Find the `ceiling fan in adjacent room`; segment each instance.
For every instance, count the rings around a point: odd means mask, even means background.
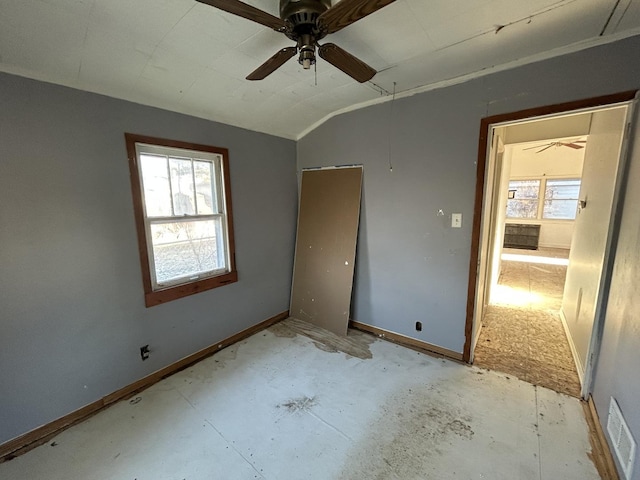
[[[262,80],[281,66],[292,57],[299,53],[298,61],[306,70],[316,63],[316,47],[320,57],[361,83],[368,81],[377,73],[373,68],[333,43],[317,43],[327,35],[334,33],[394,2],[396,0],[340,0],[335,6],[331,7],[331,0],[280,0],[280,18],[238,0],[197,0],[197,1],[267,26],[296,42],[296,46],[283,48],[245,78],[249,80]]]
[[[539,150],[534,153],[540,153],[544,151],[553,147],[568,147],[574,149],[580,149],[585,148],[586,140],[574,140],[576,141],[567,142],[555,141],[522,149],[524,150],[529,150],[541,148]]]

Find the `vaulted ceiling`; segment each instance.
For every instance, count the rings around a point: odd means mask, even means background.
[[[395,88],[398,94],[488,72],[493,68],[525,62],[640,33],[640,0],[400,0],[326,38],[374,67],[379,73],[369,82],[361,84],[320,59],[316,70],[305,70],[293,59],[263,81],[247,81],[244,77],[281,48],[293,45],[285,36],[266,27],[191,0],[0,0],[0,70],[289,138],[295,139],[332,114],[388,96]],[[278,0],[249,0],[245,1],[278,17]]]

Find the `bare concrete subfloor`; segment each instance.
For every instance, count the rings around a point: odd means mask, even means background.
[[[501,374],[429,356],[354,330],[345,339],[291,318],[234,345],[63,432],[48,443],[1,465],[0,476],[3,480],[330,480],[334,479],[355,480],[600,480],[590,457],[589,433],[581,403],[576,399]]]
[[[531,263],[524,261],[511,261],[503,259],[498,288],[498,302],[488,307],[483,320],[483,325],[475,352],[474,365],[506,373],[533,384],[543,386],[576,397],[580,396],[580,383],[565,332],[559,315],[567,266],[543,263]],[[505,253],[530,255],[536,262],[542,256],[566,259],[568,251],[547,249],[534,252],[518,250],[505,250]]]

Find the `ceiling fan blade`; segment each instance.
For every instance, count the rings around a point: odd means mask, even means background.
[[[209,5],[219,9],[253,21],[271,28],[277,31],[284,31],[286,27],[284,21],[279,18],[252,6],[236,0],[195,0],[201,3]]]
[[[537,151],[536,153],[540,153],[546,150],[551,148],[557,144],[555,142],[550,144],[544,148],[541,148],[543,149]]]
[[[327,43],[319,47],[318,52],[320,57],[356,80],[361,83],[368,81],[377,73],[376,70],[357,58],[336,45],[331,43]]]
[[[327,29],[328,34],[334,33],[349,25],[394,2],[396,0],[340,0],[337,4],[326,11],[319,16],[318,21],[323,27]]]
[[[561,143],[561,145],[575,149],[582,149],[585,147],[582,145],[577,145],[576,142],[572,142],[570,143]]]
[[[542,147],[552,146],[554,144],[552,143],[550,144],[542,144],[525,148],[524,147],[523,151],[526,150],[536,149]]]
[[[297,53],[297,47],[287,47],[280,50],[245,78],[248,80],[262,80],[272,73]]]

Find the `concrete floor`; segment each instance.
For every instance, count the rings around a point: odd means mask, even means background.
[[[568,259],[568,250],[552,249],[542,249],[535,251],[505,249],[496,295],[493,299],[494,303],[487,308],[483,320],[483,325],[475,352],[474,365],[513,375],[525,381],[577,397],[580,397],[580,382],[559,313],[561,306],[567,266],[559,261]],[[516,260],[503,260],[516,256],[525,256]]]
[[[591,449],[582,407],[579,400],[500,374],[439,359],[351,330],[347,341],[295,320],[287,320],[236,344],[65,431],[50,442],[0,466],[0,479],[86,480],[309,479],[388,479],[587,480],[600,478],[589,457]]]

